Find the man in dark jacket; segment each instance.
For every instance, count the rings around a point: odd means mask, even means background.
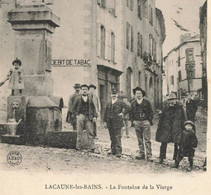
[[[78,96],[75,100],[73,104],[73,108],[72,110],[73,116],[77,118],[77,143],[76,147],[78,150],[83,149],[88,149],[92,152],[94,152],[95,146],[93,134],[93,122],[97,121],[96,120],[97,114],[96,109],[93,102],[91,97],[89,96],[88,95],[88,89],[89,89],[88,85],[84,84],[85,85],[81,85],[81,89],[82,95]],[[84,130],[86,130],[87,134],[88,140],[87,139],[88,144],[83,143],[82,137],[83,135]],[[82,148],[82,145],[88,145],[88,148]]]
[[[192,99],[191,94],[188,94],[188,98],[186,102],[186,109],[187,119],[192,121],[193,122],[195,121],[195,117],[198,107],[197,103],[198,104],[196,100]]]
[[[177,154],[178,150],[179,136],[183,129],[184,129],[185,115],[184,110],[182,104],[178,101],[177,100],[176,95],[172,93],[168,97],[168,105],[165,106],[161,113],[160,117],[156,134],[156,141],[161,142],[160,151],[160,159],[159,163],[162,164],[164,159],[166,158],[166,155],[167,143],[174,143],[174,153],[173,158],[175,161]]]
[[[123,126],[123,118],[124,114],[127,114],[129,110],[129,107],[122,101],[118,99],[118,94],[116,90],[114,88],[111,93],[111,97],[112,101],[107,104],[104,116],[104,126],[108,128],[111,142],[111,154],[118,156],[116,157],[121,157],[122,152],[121,137],[122,137],[121,133],[121,129]]]
[[[73,117],[72,113],[73,103],[76,98],[80,95],[80,84],[77,83],[74,85],[75,93],[69,97],[68,106],[68,110],[66,120],[66,122],[71,124],[73,126],[73,130],[76,130],[76,118]]]
[[[140,152],[139,156],[136,156],[136,159],[141,160],[141,159],[145,159],[145,147],[146,149],[146,159],[151,162],[153,161],[152,158],[152,154],[151,143],[150,139],[151,139],[150,125],[153,125],[152,121],[153,117],[153,111],[150,102],[146,99],[143,97],[147,94],[145,92],[141,87],[137,87],[133,89],[133,93],[134,93],[136,99],[131,103],[131,108],[130,117],[131,121],[135,128],[138,141]]]

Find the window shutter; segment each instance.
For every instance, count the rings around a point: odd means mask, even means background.
[[[100,57],[101,53],[101,26],[98,22],[97,27],[97,57]]]

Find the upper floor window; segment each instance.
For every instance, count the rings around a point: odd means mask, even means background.
[[[194,60],[194,49],[192,48],[187,48],[186,51],[186,61],[187,63],[195,61]]]
[[[172,74],[171,79],[171,85],[174,85],[174,76]]]
[[[134,9],[134,0],[126,0],[126,6],[132,10]]]
[[[149,6],[149,21],[151,24],[152,26],[153,24],[153,10],[151,6]]]
[[[100,47],[100,57],[104,59],[105,59],[105,37],[106,39],[105,34],[105,28],[102,24],[101,26],[101,36],[100,34],[101,38],[100,36],[101,40],[100,44],[101,42]]]
[[[153,38],[151,34],[149,36],[149,53],[152,57],[153,55]]]
[[[178,72],[178,82],[181,82],[182,78],[181,70],[179,71]]]
[[[106,0],[97,0],[98,6],[99,4],[102,8],[106,8]]]
[[[141,20],[142,18],[142,5],[141,0],[137,0],[137,8],[138,16]]]
[[[142,35],[139,33],[138,32],[137,39],[138,39],[137,42],[137,55],[141,57],[142,59]]]
[[[131,26],[131,50],[133,53],[134,49],[134,33],[133,26]]]
[[[127,21],[126,26],[126,48],[129,49],[130,47],[130,25]]]
[[[116,12],[116,0],[97,0],[99,6],[105,9],[106,9],[115,16]]]
[[[178,67],[180,67],[181,66],[180,57],[178,57]]]
[[[131,26],[127,21],[126,23],[126,48],[132,51],[134,51],[134,33],[133,26]]]
[[[134,8],[134,0],[130,0],[130,9],[133,10]]]
[[[114,64],[115,60],[115,35],[112,31],[111,33],[111,60]]]

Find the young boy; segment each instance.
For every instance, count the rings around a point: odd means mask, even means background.
[[[8,79],[9,81],[9,83],[8,88],[12,90],[11,95],[14,96],[15,94],[15,90],[19,90],[19,94],[21,95],[24,88],[23,74],[23,70],[20,68],[22,64],[20,60],[18,59],[17,59],[13,61],[12,64],[14,68],[11,68],[8,74],[6,79],[4,81],[0,83],[0,86],[4,84]]]
[[[190,168],[189,166],[188,171],[191,171],[193,167],[193,159],[195,151],[194,148],[198,147],[197,146],[198,141],[195,132],[195,124],[191,121],[187,121],[184,123],[185,129],[186,130],[183,130],[181,134],[179,146],[179,150],[175,161],[175,168],[178,168],[179,166],[180,161],[184,158],[182,157],[188,157],[189,162],[190,164]]]

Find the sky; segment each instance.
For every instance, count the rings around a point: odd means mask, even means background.
[[[166,29],[166,39],[163,46],[163,54],[164,56],[172,49],[178,45],[179,45],[180,39],[180,35],[182,34],[189,33],[181,30],[177,27],[172,19],[173,19],[178,22],[181,26],[188,30],[189,30],[192,35],[197,34],[199,34],[199,8],[204,4],[205,0],[155,0],[156,2],[156,7],[160,9],[162,12],[164,16]]]

